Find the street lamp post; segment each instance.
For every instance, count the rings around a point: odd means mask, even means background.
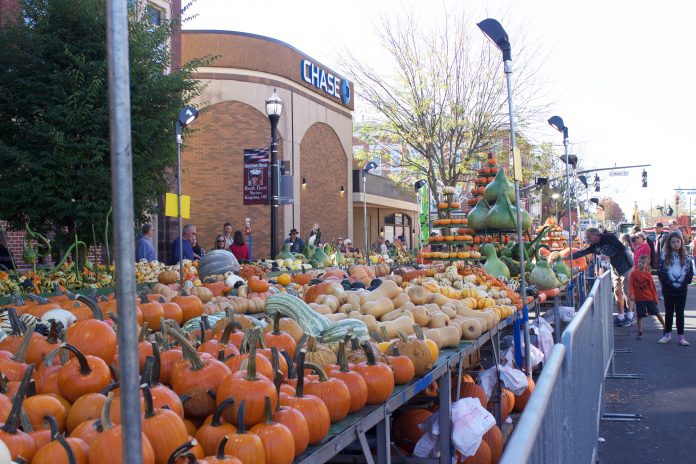
[[[501,49],[507,86],[511,149],[513,156],[513,171],[521,171],[521,167],[515,164],[520,162],[516,155],[516,142],[511,80],[512,68],[511,45],[507,33],[497,20],[489,18],[477,24],[483,33]],[[521,175],[514,174],[514,180],[516,215],[516,228],[518,242],[520,262],[520,289],[523,305],[523,315],[522,322],[524,329],[525,359],[526,372],[531,375],[530,339],[529,334],[528,308],[526,302],[526,292],[527,288],[524,270],[525,266],[524,252],[525,252],[521,220],[520,190],[519,185]],[[515,323],[515,336],[518,365],[521,361],[521,353],[519,339],[519,322]]]
[[[277,158],[277,139],[276,135],[278,122],[283,108],[283,103],[274,88],[273,94],[266,100],[265,107],[271,126],[271,152],[270,181],[271,186],[270,205],[271,209],[270,214],[270,229],[271,238],[270,242],[271,254],[271,260],[277,255],[277,210],[279,203],[279,191],[280,173],[279,164]]]
[[[565,151],[566,175],[567,203],[567,207],[568,223],[567,227],[569,246],[569,256],[572,278],[573,252],[572,253],[573,246],[572,235],[571,218],[570,178],[570,173],[571,161],[569,153],[568,128],[565,125],[562,118],[558,116],[552,116],[548,121],[549,124],[563,134],[563,143]],[[570,299],[571,305],[574,305],[574,295],[571,291]]]
[[[365,250],[365,256],[369,265],[369,253],[370,251],[368,237],[367,210],[366,199],[366,181],[367,175],[370,171],[374,170],[377,166],[376,162],[371,161],[366,164],[362,170],[363,191],[364,207],[364,228]]]
[[[178,209],[179,248],[179,269],[180,281],[183,282],[183,243],[182,208],[181,197],[182,193],[181,170],[181,146],[183,142],[182,135],[183,129],[193,122],[198,116],[198,112],[194,107],[186,106],[180,110],[178,119],[175,124],[176,139],[177,147],[177,187]]]
[[[426,184],[426,180],[422,179],[414,183],[414,188],[417,194],[418,216],[419,231],[418,238],[418,250],[420,251],[422,248],[423,237],[422,233],[423,229],[422,216],[422,208],[423,210],[422,201],[422,187]]]

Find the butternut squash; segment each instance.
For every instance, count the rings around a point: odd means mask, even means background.
[[[459,345],[460,339],[459,330],[455,327],[440,327],[442,328],[429,329],[425,330],[424,333],[425,337],[434,341],[437,343],[438,338],[442,347],[455,347]]]
[[[394,306],[392,300],[387,297],[381,297],[375,300],[371,300],[364,302],[361,306],[361,313],[371,315],[378,319],[385,314],[389,312],[394,310]]]
[[[432,293],[426,291],[423,287],[419,286],[409,286],[406,291],[412,303],[416,305],[423,305],[429,303],[432,297]]]
[[[498,312],[493,310],[487,309],[483,311],[484,314],[488,313],[489,314],[494,318],[495,324],[496,326],[500,321],[501,320],[500,313]]]
[[[485,321],[486,326],[484,330],[485,331],[491,330],[495,324],[493,317],[489,314],[481,311],[476,311],[471,309],[467,307],[460,307],[457,311],[458,315],[466,317],[474,317],[482,319]]]
[[[360,295],[356,292],[346,292],[346,296],[347,300],[346,303],[351,305],[352,307],[356,309],[356,310],[360,308],[361,303],[360,302]]]
[[[331,308],[332,312],[336,312],[340,306],[340,303],[338,299],[335,295],[323,294],[316,297],[314,303],[321,304],[325,305]]]
[[[409,300],[409,302],[405,304],[398,308],[399,309],[407,310],[408,311],[412,311],[416,306],[412,303]]]
[[[406,293],[402,292],[392,299],[395,308],[400,308],[403,306],[407,304],[411,304],[410,298],[409,297]]]
[[[431,311],[430,315],[431,315],[430,321],[428,325],[429,328],[439,328],[444,327],[449,325],[450,319],[446,314],[439,310],[436,312]]]
[[[332,309],[328,306],[323,304],[313,303],[309,303],[308,305],[311,309],[319,314],[325,315],[332,314],[334,314],[333,313]]]
[[[465,340],[475,340],[479,338],[483,332],[484,329],[482,320],[477,318],[468,318],[460,316],[456,316],[452,323],[458,323],[461,330],[461,338]]]
[[[402,291],[400,287],[394,281],[388,280],[382,282],[382,284],[373,291],[360,294],[360,298],[361,304],[371,301],[375,301],[381,298],[387,298],[390,300],[398,295]],[[393,303],[392,308],[393,310]]]
[[[375,317],[370,315],[364,315],[358,311],[353,311],[348,314],[348,318],[352,319],[356,319],[362,321],[367,327],[369,333],[379,330],[377,328],[377,321]]]
[[[347,314],[353,311],[355,311],[359,309],[360,308],[354,308],[350,303],[346,303],[340,306],[337,312]]]
[[[337,313],[333,314],[328,314],[324,315],[328,320],[332,322],[336,322],[340,320],[347,319],[348,315],[345,313]]]
[[[441,305],[440,306],[440,310],[446,314],[450,317],[450,319],[456,316],[457,312],[455,308],[452,304],[448,303],[445,304]]]
[[[416,306],[409,311],[413,314],[415,323],[422,327],[426,327],[430,322],[431,317],[430,312],[425,306]]]
[[[398,332],[401,331],[408,335],[415,333],[413,327],[413,320],[406,316],[402,316],[398,318],[391,321],[381,322],[377,323],[378,330],[381,330],[381,327],[384,327],[387,332],[388,337],[392,338],[396,337]]]
[[[450,303],[452,301],[447,296],[437,293],[432,295],[434,296],[433,297],[431,302],[440,306]]]
[[[416,323],[413,315],[410,311],[402,309],[395,309],[383,315],[379,320],[383,322],[394,320],[400,317],[404,316],[409,317],[412,321],[412,323]]]

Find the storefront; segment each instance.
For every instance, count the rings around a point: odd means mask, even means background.
[[[249,220],[254,257],[268,257],[270,250],[270,212],[267,204],[248,204],[244,199],[244,186],[252,177],[244,167],[244,155],[264,153],[270,142],[270,124],[265,111],[265,102],[275,91],[283,101],[283,109],[278,126],[278,158],[282,163],[283,174],[292,176],[287,192],[291,202],[278,207],[278,243],[282,243],[291,228],[298,229],[304,241],[315,223],[320,225],[324,241],[351,236],[353,231],[352,178],[352,129],[353,85],[347,79],[287,44],[270,38],[245,33],[224,31],[184,31],[182,35],[182,62],[205,56],[216,56],[210,66],[199,68],[196,76],[207,84],[204,92],[193,104],[202,112],[186,136],[182,153],[182,191],[191,197],[191,217],[189,222],[196,225],[199,242],[208,250],[225,222],[231,223],[234,230],[243,230]],[[168,254],[167,245],[178,233],[176,221],[161,218],[160,251]]]

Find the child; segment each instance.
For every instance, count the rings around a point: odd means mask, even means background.
[[[688,287],[693,277],[693,271],[691,257],[687,256],[682,236],[677,232],[671,232],[665,239],[658,266],[658,276],[661,283],[665,307],[666,319],[664,336],[658,342],[662,344],[668,343],[671,339],[672,322],[675,312],[679,345],[684,346],[691,345],[684,337],[684,312]]]
[[[629,280],[629,290],[631,306],[637,313],[638,318],[637,323],[638,332],[637,339],[641,341],[643,332],[643,319],[649,315],[653,315],[657,317],[664,329],[665,324],[657,306],[658,298],[655,286],[649,269],[650,259],[650,255],[641,255],[638,260],[636,269],[631,273]]]

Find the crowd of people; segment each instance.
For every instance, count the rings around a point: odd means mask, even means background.
[[[655,241],[644,233],[639,226],[634,226],[631,234],[623,234],[620,238],[611,232],[592,227],[585,230],[585,238],[590,246],[573,254],[575,258],[595,253],[605,265],[611,269],[618,312],[615,324],[621,327],[637,324],[637,339],[643,339],[643,318],[655,315],[663,327],[663,335],[658,342],[662,344],[671,342],[673,325],[676,318],[677,338],[680,346],[690,346],[684,335],[684,315],[688,285],[692,282],[694,274],[693,258],[687,254],[684,236],[676,221],[671,221],[666,231],[662,222],[655,225]],[[652,278],[651,269],[655,270],[660,284],[662,294],[659,298]],[[663,300],[665,316],[663,320],[659,310],[659,300]]]

